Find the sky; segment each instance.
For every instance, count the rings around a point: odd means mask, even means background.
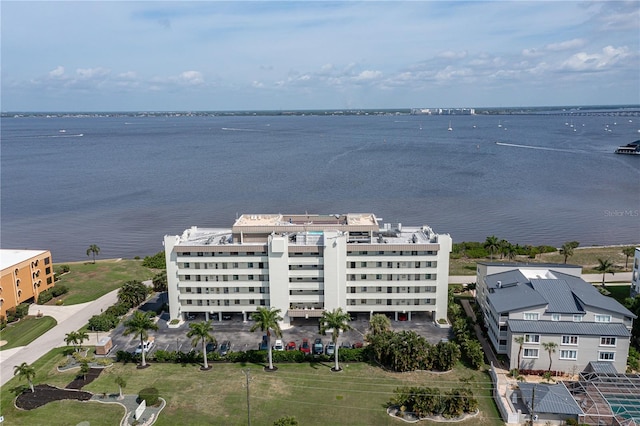
[[[1,111],[194,111],[489,107],[640,104],[640,1],[336,1],[183,1],[179,2],[159,1],[1,1]]]

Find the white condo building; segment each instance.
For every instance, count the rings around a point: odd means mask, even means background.
[[[406,227],[401,225],[381,224],[374,214],[311,215],[307,214],[244,214],[237,219],[231,229],[207,229],[192,227],[178,236],[165,236],[164,241],[167,265],[169,307],[171,319],[177,319],[192,314],[204,314],[207,319],[228,314],[242,314],[244,320],[260,306],[280,309],[286,325],[297,318],[307,319],[320,317],[323,311],[340,307],[350,313],[385,313],[411,320],[412,313],[426,313],[434,321],[447,317],[448,270],[452,240],[448,234],[436,234],[428,226]]]

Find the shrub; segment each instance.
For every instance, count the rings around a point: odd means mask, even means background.
[[[7,322],[5,317],[4,316],[0,316],[0,330],[4,330],[2,329],[6,328]]]
[[[138,398],[138,402],[145,401],[147,406],[153,406],[157,404],[159,400],[159,391],[155,388],[151,387],[143,389],[139,392]]]
[[[119,317],[104,313],[99,315],[95,315],[90,318],[88,322],[88,329],[95,331],[108,331],[116,327],[120,321]]]
[[[125,305],[119,302],[118,302],[106,309],[107,310],[103,313],[105,314],[113,316],[117,316],[117,317],[125,315],[128,312],[129,308]]]
[[[60,299],[58,300],[57,300],[55,304],[57,305],[55,306],[62,306],[64,303],[64,301]]]
[[[176,351],[169,351],[158,349],[153,354],[153,359],[157,362],[168,362],[172,363],[177,361],[177,355]]]
[[[70,269],[69,265],[60,265],[55,268],[54,273],[57,275],[61,275],[70,271]]]
[[[39,294],[37,300],[37,304],[41,305],[46,303],[52,299],[53,297],[53,293],[52,295],[51,289],[43,291]]]
[[[53,297],[58,297],[65,294],[69,291],[67,287],[63,285],[58,285],[48,290],[49,292],[50,290]]]
[[[125,363],[125,364],[129,362],[136,362],[139,360],[140,356],[126,351],[120,350],[116,352],[116,361]]]
[[[166,269],[166,260],[164,251],[161,251],[152,256],[147,256],[143,259],[142,264],[144,266],[153,269]]]
[[[15,316],[19,319],[25,317],[28,313],[29,308],[29,304],[25,303],[20,303],[15,309]]]

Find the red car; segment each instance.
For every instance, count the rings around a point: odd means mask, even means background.
[[[308,339],[303,339],[302,343],[299,348],[300,351],[306,354],[310,354],[311,350],[311,348]]]
[[[289,341],[291,342],[288,342],[285,348],[286,351],[296,350],[297,346],[295,342],[293,341]]]

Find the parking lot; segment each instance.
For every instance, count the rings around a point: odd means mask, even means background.
[[[228,339],[231,343],[231,351],[243,351],[253,349],[258,349],[263,333],[258,330],[254,332],[249,331],[253,324],[252,321],[243,322],[241,315],[232,315],[230,320],[212,321],[212,334],[219,344]],[[188,352],[193,348],[191,341],[186,335],[189,330],[189,322],[205,321],[204,315],[198,315],[186,321],[177,328],[169,328],[167,324],[169,317],[167,312],[157,319],[158,331],[150,331],[149,335],[155,337],[155,343],[150,352],[160,349],[170,351],[177,351]],[[444,338],[450,338],[450,329],[443,329],[436,326],[426,315],[414,314],[411,321],[391,321],[392,328],[396,331],[403,330],[412,330],[423,336],[431,343],[435,344]],[[294,326],[282,330],[284,343],[294,341],[298,347],[306,337],[312,345],[316,338],[320,337],[325,345],[332,340],[329,333],[325,336],[319,335],[317,319],[296,320]],[[348,342],[352,345],[358,342],[364,342],[364,336],[368,329],[368,314],[361,314],[352,319],[350,325],[354,329],[340,334],[338,345]],[[113,345],[112,353],[121,350],[132,352],[136,349],[139,343],[139,336],[123,336],[124,327],[121,323],[111,334]],[[146,310],[153,310],[161,300],[161,295],[150,299],[141,309]],[[275,342],[276,337],[272,336],[271,345]]]

